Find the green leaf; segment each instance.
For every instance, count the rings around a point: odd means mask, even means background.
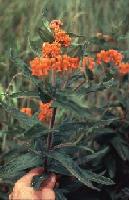
[[[55,39],[54,38],[51,32],[49,31],[48,30],[46,27],[41,27],[43,28],[38,28],[38,33],[43,42],[49,42],[47,41],[51,42]]]
[[[20,92],[16,92],[9,95],[9,97],[14,98],[23,97],[21,96],[26,97],[24,96],[29,97],[39,97],[38,92],[34,91],[18,91]]]
[[[43,42],[49,42],[47,41],[51,42],[54,41],[54,38],[51,30],[49,26],[49,22],[45,16],[43,16],[42,23],[42,28],[38,28],[38,33]]]
[[[47,135],[49,131],[47,129],[44,125],[43,127],[43,124],[37,124],[33,125],[33,126],[28,128],[28,129],[24,131],[22,135],[26,138],[32,138],[30,139],[43,136]]]
[[[65,175],[66,176],[70,176],[71,174],[70,173],[64,166],[60,165],[60,163],[55,160],[54,160],[49,167],[49,171],[52,172],[59,174]]]
[[[17,109],[12,107],[1,101],[0,100],[0,104],[5,110],[6,111],[10,114],[21,123],[22,123],[22,127],[25,127],[26,128],[34,126],[36,124],[40,124],[39,120],[33,119],[33,117],[30,117],[25,114],[21,112]]]
[[[111,143],[116,151],[117,151],[118,155],[120,156],[122,160],[126,161],[127,159],[129,162],[129,144],[124,140],[120,137],[115,137],[111,142]]]
[[[88,119],[91,119],[91,117],[93,113],[90,111],[95,111],[94,112],[97,110],[93,109],[91,110],[91,109],[84,107],[83,107],[79,105],[75,102],[73,100],[69,99],[68,98],[63,96],[64,95],[58,95],[57,98],[53,104],[54,107],[58,107],[65,108],[65,109],[74,113],[78,116],[85,117]]]
[[[84,153],[86,151],[87,152],[93,153],[95,152],[91,149],[83,145],[77,145],[76,142],[77,141],[74,142],[70,144],[71,143],[66,143],[65,145],[65,143],[61,145],[58,146],[60,146],[59,149],[64,151],[65,152],[70,152],[75,151],[76,153],[78,149],[79,150],[81,151],[81,149]]]
[[[27,64],[20,58],[18,56],[14,51],[14,50],[11,49],[10,54],[11,59],[18,68],[22,70],[23,75],[31,80],[34,85],[38,86],[40,82],[35,76],[32,76],[32,74]]]
[[[75,177],[82,183],[87,186],[91,188],[96,189],[92,184],[92,182],[98,183],[106,185],[110,185],[114,184],[112,180],[109,178],[103,177],[105,176],[98,175],[88,170],[84,170],[79,167],[68,155],[55,151],[53,152],[52,152],[47,156],[49,157],[55,160],[56,160],[64,167]]]
[[[115,158],[111,155],[108,155],[105,160],[105,164],[109,175],[111,177],[109,178],[114,178],[115,177],[116,169],[117,165],[116,167],[116,162]]]
[[[109,88],[110,88],[114,86],[116,86],[117,83],[115,79],[114,81],[113,77],[111,80],[103,82],[101,82],[97,84],[97,83],[89,87],[88,85],[88,87],[84,87],[80,88],[77,92],[77,94],[86,94],[84,95],[94,92],[102,91]]]
[[[15,158],[10,160],[11,161],[5,164],[5,165],[0,168],[0,178],[7,179],[15,176],[21,171],[29,168],[36,167],[41,165],[43,161],[40,157],[39,155],[36,155],[32,153],[27,153],[23,155],[21,155]]]
[[[87,83],[85,84],[76,91],[72,91],[74,90],[71,88],[68,89],[68,88],[62,91],[58,92],[57,91],[56,97],[58,101],[58,99],[61,100],[66,101],[67,99],[71,99],[71,100],[76,98],[77,99],[83,97],[84,97],[89,94],[95,92],[102,91],[106,89],[108,89],[112,87],[116,86],[117,83],[116,80],[112,79],[111,80],[99,83],[96,83],[89,86],[89,84],[87,87]]]
[[[62,124],[59,126],[59,129],[61,132],[66,131],[66,132],[70,130],[74,130],[74,131],[79,129],[83,129],[82,130],[87,128],[88,127],[88,123],[86,122],[66,122]]]
[[[65,196],[64,196],[62,191],[60,190],[62,189],[57,189],[55,190],[56,196],[56,200],[67,200]]]
[[[96,163],[98,164],[107,154],[109,151],[110,150],[109,147],[105,147],[104,149],[100,150],[97,152],[90,155],[88,155],[84,157],[82,158],[84,159],[80,158],[79,157],[78,163],[80,164],[84,164],[89,162]]]
[[[33,40],[34,41],[30,40],[29,41],[30,47],[35,55],[39,56],[41,52],[40,48],[41,50],[42,40],[40,38]]]

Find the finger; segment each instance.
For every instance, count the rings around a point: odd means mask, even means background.
[[[17,181],[15,185],[18,184],[19,186],[19,183],[24,184],[24,186],[30,186],[33,176],[39,175],[39,174],[43,173],[44,169],[41,167],[33,169],[32,170]]]
[[[46,187],[52,189],[55,187],[56,181],[56,175],[55,174],[51,174],[53,175],[49,175],[51,176],[46,180],[43,182],[42,187]]]
[[[42,196],[41,194],[42,200],[55,200],[56,198],[55,192],[54,191],[50,189],[45,187],[45,188],[42,189]]]

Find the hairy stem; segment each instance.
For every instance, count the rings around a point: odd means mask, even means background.
[[[47,142],[47,151],[49,154],[50,149],[52,148],[53,140],[53,131],[51,131],[48,133]],[[54,127],[55,120],[56,114],[56,110],[58,109],[54,108],[53,107],[51,119],[50,121],[49,130],[53,129]],[[52,70],[51,78],[51,82],[53,89],[55,87],[56,83],[56,75],[54,70]],[[44,168],[47,173],[48,169],[47,171],[48,166],[48,158],[46,157],[45,159]]]
[[[52,146],[53,138],[53,132],[50,132],[47,139],[47,144],[48,150],[50,150]],[[52,116],[51,119],[49,129],[52,129],[54,126],[55,119],[56,115],[56,108],[53,108]]]

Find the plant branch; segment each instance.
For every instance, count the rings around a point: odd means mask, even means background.
[[[49,132],[47,143],[48,150],[50,150],[52,146],[53,138],[53,131]],[[52,116],[51,119],[49,129],[53,129],[56,115],[56,108],[53,108]]]

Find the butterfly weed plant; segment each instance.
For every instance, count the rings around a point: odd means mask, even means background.
[[[42,183],[47,180],[52,173],[56,178],[56,183],[53,189],[57,199],[89,199],[93,199],[97,200],[102,199],[120,199],[123,192],[128,190],[129,182],[129,173],[128,169],[129,165],[129,142],[128,133],[129,127],[128,116],[128,108],[129,106],[127,97],[129,64],[123,52],[115,48],[110,48],[109,42],[113,40],[111,36],[99,34],[87,42],[84,37],[73,33],[67,33],[63,28],[63,22],[59,20],[54,20],[49,22],[44,18],[43,25],[38,30],[39,38],[34,41],[30,41],[30,45],[33,53],[25,62],[14,50],[10,50],[10,59],[14,66],[18,68],[20,73],[26,80],[32,84],[32,90],[24,91],[24,84],[22,91],[11,92],[6,92],[0,101],[1,106],[8,114],[8,123],[13,123],[10,129],[6,130],[6,144],[8,147],[1,157],[0,178],[1,182],[10,184],[10,194],[9,199],[14,199],[14,193],[19,193],[20,199],[20,192],[12,189],[13,185],[24,175],[30,170],[39,167],[43,168],[44,172],[39,175],[33,175],[30,187],[37,191],[42,187]],[[28,98],[30,99],[29,106],[20,107],[16,107],[12,101],[19,97],[21,102]],[[12,140],[14,141],[12,146],[7,143]],[[93,44],[98,45],[97,52]],[[102,48],[102,43],[107,44]],[[127,91],[127,94],[123,93],[123,90]],[[124,195],[128,195],[127,191]]]

